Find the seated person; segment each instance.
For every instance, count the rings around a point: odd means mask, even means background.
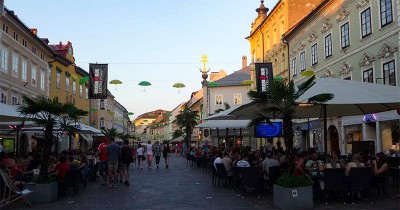
[[[390,168],[387,162],[387,158],[385,154],[383,152],[379,152],[376,156],[376,160],[373,160],[373,164],[372,162],[373,167],[373,171],[375,176],[373,178],[373,184],[383,183],[385,181],[386,177],[387,174]]]
[[[15,158],[14,160],[14,155],[11,153],[7,153],[9,154],[6,154],[4,159],[1,160],[2,165],[7,168],[11,169],[15,167],[16,163]]]
[[[41,159],[41,155],[39,154],[35,154],[33,157],[33,158],[28,164],[27,170],[30,171],[32,171],[34,169],[38,169],[40,166],[42,161]]]
[[[315,151],[313,151],[311,157],[312,158],[308,160],[305,165],[306,169],[310,174],[313,177],[317,177],[318,175],[319,169],[320,171],[321,166],[323,166],[323,162],[322,161],[318,159],[318,153]]]
[[[248,154],[246,153],[242,154],[241,157],[242,159],[237,162],[237,167],[251,167],[248,161]]]
[[[330,155],[327,155],[326,157],[326,161],[325,168],[340,168],[340,166],[338,162]]]
[[[230,158],[228,153],[226,151],[224,154],[223,160],[222,158],[221,163],[223,163],[226,171],[228,175],[228,176],[232,176],[233,174],[232,169],[231,171],[232,167],[232,159]]]
[[[351,168],[358,167],[365,167],[365,164],[360,162],[360,154],[356,153],[357,154],[352,155],[352,160],[349,164],[348,162],[345,172],[345,175],[348,176],[350,175],[350,172]]]
[[[269,168],[275,166],[279,166],[279,161],[274,157],[272,152],[268,151],[267,151],[265,160],[262,163],[263,170],[264,174],[264,180],[269,180]]]
[[[64,180],[65,177],[68,170],[69,171],[70,169],[70,165],[67,163],[65,162],[67,161],[65,157],[66,156],[60,156],[59,161],[56,166],[56,170],[55,174],[56,174],[58,180]]]

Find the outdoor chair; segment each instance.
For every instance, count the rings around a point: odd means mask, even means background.
[[[81,178],[81,174],[80,170],[76,169],[72,169],[68,171],[67,171],[66,175],[62,184],[62,193],[67,193],[65,192],[69,190],[68,189],[72,188],[74,192],[74,194],[77,194],[79,191],[79,186]]]
[[[372,203],[371,197],[370,195],[370,191],[372,179],[372,169],[368,167],[361,167],[357,168],[351,168],[350,171],[350,178],[352,203],[354,204],[354,198],[357,193],[360,192],[360,193],[364,191],[367,194],[369,202]]]
[[[216,165],[217,169],[218,185],[216,186],[220,187],[219,186],[221,179],[224,184],[226,188],[227,184],[227,183],[229,179],[229,177],[226,171],[225,167],[223,163],[217,163]]]
[[[2,179],[3,184],[3,188],[1,189],[0,190],[2,191],[2,195],[0,203],[0,209],[16,201],[21,199],[22,201],[31,207],[33,207],[32,206],[31,202],[25,197],[29,194],[33,192],[27,189],[23,190],[20,190],[3,170],[0,170],[0,175]]]
[[[243,198],[248,189],[256,191],[258,198],[260,195],[260,188],[262,185],[261,179],[260,176],[260,171],[259,167],[239,167],[239,171],[241,183],[241,186],[242,196]]]
[[[394,186],[399,186],[399,180],[400,176],[399,169],[400,161],[400,157],[388,157],[387,159],[390,169],[389,174],[392,179],[393,185]]]
[[[231,168],[232,172],[232,189],[235,190],[235,193],[238,194],[238,190],[239,190],[241,185],[240,176],[239,167],[234,166],[234,167]]]
[[[274,183],[275,185],[281,173],[280,170],[280,166],[271,166],[273,167],[269,167],[269,174],[266,174],[266,171],[264,171],[265,175],[268,176],[268,180],[266,180],[266,184],[267,190],[271,190],[272,191]]]
[[[330,192],[340,193],[343,199],[343,202],[346,203],[345,198],[345,168],[328,168],[324,170],[324,187],[323,191],[324,195],[324,201],[326,205],[328,201],[328,196]]]
[[[216,186],[217,178],[217,171],[213,164],[211,162],[209,165],[210,170],[212,173],[211,172],[212,178],[212,185],[215,186]]]

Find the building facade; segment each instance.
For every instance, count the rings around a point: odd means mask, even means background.
[[[289,45],[289,59],[291,75],[297,85],[308,79],[301,73],[306,70],[313,71],[316,77],[327,77],[396,86],[400,86],[400,76],[398,72],[399,56],[399,30],[397,1],[393,0],[326,0],[315,9],[312,13],[302,20],[285,35],[285,40]],[[392,144],[391,132],[399,125],[399,116],[395,111],[385,113],[376,113],[376,118],[373,123],[363,121],[364,116],[345,117],[328,120],[328,140],[327,145],[328,151],[339,150],[346,153],[351,152],[351,141],[371,140],[375,143],[375,151],[387,151]],[[321,147],[324,142],[320,141],[316,143]],[[316,146],[314,142],[310,142],[310,146]]]
[[[114,111],[115,101],[116,103],[115,98],[111,93],[111,92],[107,90],[108,94],[107,99],[91,99],[90,106],[91,106],[90,110],[90,114],[91,126],[96,128],[99,129],[110,129],[113,127],[114,123],[114,117],[115,113]]]
[[[129,119],[128,112],[125,107],[121,105],[118,101],[115,101],[114,108],[113,107],[114,112],[113,127],[116,128],[118,133],[121,133],[128,134],[129,129]]]

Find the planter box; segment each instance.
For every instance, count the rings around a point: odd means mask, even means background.
[[[285,188],[277,185],[273,185],[273,204],[281,209],[289,210],[290,209],[312,209],[313,207],[313,195],[312,186],[301,187],[295,188]]]
[[[24,184],[23,187],[24,189],[28,189],[32,191],[34,191],[27,196],[27,198],[33,203],[49,203],[57,201],[58,197],[58,184],[57,182],[54,182],[45,184],[28,183]]]

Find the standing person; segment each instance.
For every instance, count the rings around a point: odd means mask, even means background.
[[[156,165],[157,169],[159,169],[159,165],[161,156],[161,147],[159,143],[159,141],[156,141],[152,148],[153,151],[152,151],[155,157],[156,161]]]
[[[133,163],[133,157],[132,150],[129,145],[129,141],[127,140],[125,140],[121,150],[121,160],[120,167],[121,165],[120,172],[121,176],[125,178],[125,180],[124,184],[127,186],[129,186],[129,166],[132,161]],[[122,182],[122,177],[121,180]]]
[[[163,152],[163,157],[165,161],[166,168],[168,169],[168,157],[169,149],[168,145],[164,145],[163,147],[162,154]]]
[[[153,145],[152,145],[150,140],[149,139],[146,150],[147,157],[148,169],[152,169],[152,163],[153,155],[153,151],[152,149]]]
[[[137,153],[138,169],[140,166],[140,169],[143,169],[142,165],[141,167],[141,163],[142,159],[144,162],[145,158],[144,153],[144,149],[142,145],[140,144],[138,144]]]
[[[118,165],[121,154],[121,147],[117,144],[115,143],[115,139],[113,138],[111,138],[111,144],[108,145],[106,149],[106,150],[108,157],[108,163],[109,183],[108,183],[110,188],[113,187],[117,187],[116,182],[118,174]]]
[[[99,170],[100,176],[104,177],[103,178],[103,185],[106,185],[107,181],[107,164],[108,158],[107,154],[106,149],[108,145],[108,138],[104,136],[103,141],[99,146],[98,149],[98,156],[100,161],[99,164]]]

